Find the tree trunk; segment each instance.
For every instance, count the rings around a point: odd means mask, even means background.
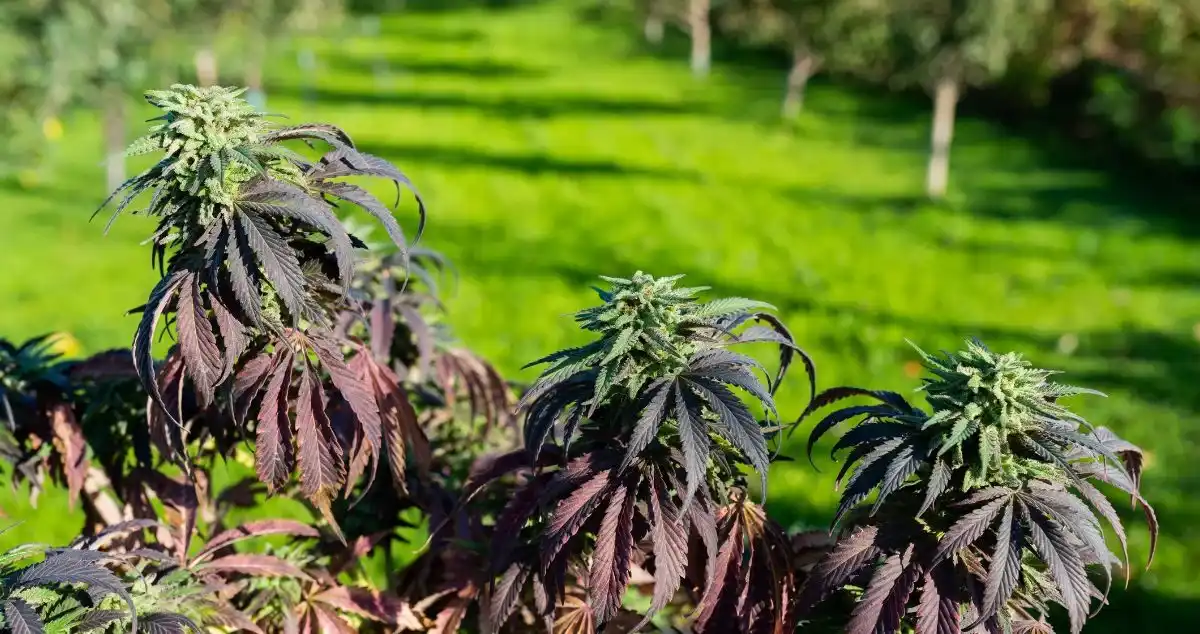
[[[217,58],[214,51],[210,45],[206,45],[197,49],[194,54],[194,62],[197,80],[201,86],[211,86],[216,85],[218,78]]]
[[[817,59],[804,47],[796,46],[793,52],[793,63],[787,79],[787,86],[782,108],[782,116],[786,119],[794,119],[799,115],[803,107],[805,89],[808,81],[817,70]]]
[[[126,110],[125,95],[118,89],[113,88],[107,91],[103,113],[103,129],[106,157],[106,177],[107,191],[111,192],[116,190],[125,180],[126,161],[125,157],[126,145]]]
[[[309,103],[315,98],[314,93],[314,82],[316,70],[316,57],[314,52],[310,47],[306,46],[297,51],[297,62],[302,71],[302,97],[305,103]]]
[[[91,501],[99,517],[107,525],[112,525],[128,519],[121,506],[104,490],[111,485],[105,473],[96,467],[89,467],[84,484],[84,493]]]
[[[949,154],[953,133],[956,103],[959,95],[959,88],[957,80],[947,77],[939,80],[935,89],[934,102],[933,128],[931,138],[931,150],[927,175],[927,193],[930,198],[939,199],[944,197],[947,189],[949,168]]]
[[[691,66],[694,76],[703,77],[707,75],[711,66],[711,36],[709,20],[710,0],[690,0],[689,11],[689,28],[691,40]]]
[[[645,12],[645,16],[643,26],[643,31],[645,39],[649,44],[658,45],[662,43],[664,37],[665,27],[665,21],[663,13],[662,0],[646,0],[643,4]]]
[[[653,8],[645,19],[643,28],[645,40],[649,43],[656,46],[662,43],[664,36],[665,28],[664,19]]]
[[[263,67],[265,55],[265,45],[260,39],[249,44],[250,48],[247,54],[244,79],[247,89],[247,99],[252,105],[260,110],[264,110],[266,106],[266,98],[263,83]]]
[[[248,53],[246,64],[245,77],[246,87],[251,91],[263,91],[263,59],[265,55],[264,46],[261,42],[251,45],[251,49]]]

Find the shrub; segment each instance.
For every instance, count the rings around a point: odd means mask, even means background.
[[[1138,491],[1142,452],[1101,427],[1093,428],[1058,400],[1091,391],[1061,385],[1014,354],[998,355],[973,342],[964,353],[925,358],[927,412],[895,393],[842,386],[817,393],[814,365],[767,303],[744,298],[698,299],[704,288],[681,287],[682,276],[606,278],[597,304],[574,315],[593,341],[533,361],[544,370],[531,386],[510,385],[487,361],[457,344],[440,319],[444,257],[408,243],[390,208],[343,176],[378,176],[413,189],[398,168],[357,150],[348,135],[330,124],[273,127],[231,89],[179,86],[147,95],[165,113],[132,152],[162,152],[161,160],[115,192],[115,216],[138,203],[159,222],[150,244],[162,276],[145,305],[131,348],[68,361],[51,354],[45,337],[16,345],[0,339],[0,450],[35,495],[46,477],[64,486],[87,519],[82,537],[65,549],[25,546],[0,557],[0,614],[8,631],[460,632],[630,632],[651,627],[707,632],[845,631],[860,632],[1047,631],[1047,603],[1066,606],[1071,632],[1078,632],[1117,561],[1104,540],[1107,523],[1125,554],[1125,531],[1097,482],[1121,488],[1144,508],[1154,537],[1154,514]],[[819,409],[859,396],[873,402],[835,410],[814,425],[809,448],[841,422],[860,419],[833,447],[849,453],[842,473],[851,472],[833,532],[787,533],[764,510],[768,470],[789,431]],[[236,510],[257,506],[265,494],[307,499],[313,518],[230,522]],[[776,410],[775,395],[798,360],[815,398],[795,424]],[[383,224],[391,251],[372,247],[337,217],[338,203],[356,206]],[[398,571],[393,549],[416,520],[429,526],[429,538]],[[217,459],[254,462],[254,474],[216,490],[212,470]],[[771,369],[739,347],[765,343],[778,353]],[[175,344],[158,360],[152,345],[163,321]],[[376,554],[388,568],[382,576],[364,563]],[[328,146],[316,159],[304,146]]]

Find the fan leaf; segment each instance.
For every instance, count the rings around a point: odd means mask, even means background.
[[[301,374],[299,392],[296,402],[297,457],[300,474],[301,491],[336,528],[336,524],[332,519],[329,505],[340,489],[346,475],[342,459],[342,449],[335,436],[326,413],[325,398],[315,374],[305,363],[305,367]]]
[[[800,597],[799,604],[803,607],[814,606],[832,592],[840,588],[881,555],[882,551],[878,545],[878,526],[871,525],[857,529],[848,536],[840,540],[831,552],[824,557],[812,571]]]
[[[197,565],[193,568],[198,572],[229,574],[238,574],[259,577],[287,577],[306,580],[310,577],[302,570],[293,564],[273,555],[242,553],[217,558]]]
[[[633,517],[636,499],[625,486],[617,486],[609,496],[609,502],[598,532],[589,575],[589,594],[593,613],[597,623],[603,623],[618,612],[630,576],[633,545]]]
[[[25,601],[18,597],[11,597],[2,602],[5,625],[12,634],[41,634],[45,631],[43,623],[37,611]]]
[[[293,356],[290,350],[280,348],[272,362],[275,369],[270,371],[271,377],[264,390],[258,413],[256,432],[256,471],[260,481],[265,482],[272,491],[281,490],[287,483],[291,474],[294,457],[291,421],[288,417],[289,400],[288,395],[291,382]]]
[[[181,284],[176,315],[176,326],[179,336],[181,354],[201,405],[205,406],[212,401],[215,387],[224,373],[225,361],[222,352],[217,343],[216,336],[201,297],[200,283],[197,276],[191,275]]]
[[[1012,505],[1011,494],[992,500],[983,506],[968,513],[955,522],[946,532],[939,542],[935,557],[935,561],[941,561],[962,549],[974,544],[984,533],[999,513],[1004,509]]]
[[[266,220],[250,214],[238,214],[238,230],[261,264],[268,280],[278,293],[284,305],[292,316],[293,323],[311,314],[306,306],[305,277],[295,252],[281,235]]]
[[[983,606],[983,617],[988,618],[997,613],[1010,599],[1019,579],[1024,538],[1021,523],[1014,515],[1013,505],[1005,505],[996,531],[997,535],[996,544],[992,554],[986,579]]]

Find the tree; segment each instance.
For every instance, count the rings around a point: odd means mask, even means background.
[[[661,44],[664,36],[666,19],[665,13],[667,0],[639,0],[637,4],[643,23],[643,35],[646,41],[653,45]]]
[[[47,15],[46,47],[49,52],[47,71],[51,87],[50,108],[60,109],[69,105],[95,106],[101,108],[106,160],[107,188],[115,189],[125,178],[124,150],[128,141],[126,124],[129,95],[146,81],[153,58],[150,52],[157,24],[137,0],[70,0],[56,5],[56,10]]]
[[[52,14],[49,0],[21,0],[7,3],[4,11],[0,11],[0,133],[6,141],[0,145],[0,172],[18,171],[22,176],[36,174],[35,168],[40,162],[47,147],[42,129],[57,115],[47,69],[51,53],[45,36]]]
[[[632,4],[635,14],[641,16],[643,23],[643,35],[650,44],[658,44],[662,40],[665,25],[672,24],[688,34],[690,41],[690,63],[694,76],[705,77],[711,69],[712,45],[712,32],[710,20],[714,7],[713,0],[635,0]]]
[[[687,22],[691,43],[690,63],[693,74],[699,77],[705,76],[710,72],[712,55],[711,46],[711,27],[710,22],[711,0],[689,0],[687,12]]]
[[[329,31],[342,14],[343,0],[257,0],[247,2],[239,8],[226,10],[226,21],[229,28],[236,29],[245,48],[242,55],[244,82],[248,89],[247,95],[250,102],[260,108],[265,107],[263,65],[272,48],[289,36],[320,31]]]
[[[0,28],[0,33],[16,33],[18,39],[9,46],[0,44],[0,49],[17,49],[17,57],[12,60],[12,71],[1,77],[9,125],[24,129],[17,131],[16,139],[29,139],[44,126],[47,137],[54,137],[56,115],[65,109],[79,105],[101,109],[106,152],[106,162],[109,186],[114,187],[124,179],[125,124],[127,95],[146,81],[148,69],[156,62],[149,46],[160,34],[157,23],[147,9],[155,5],[131,0],[64,0],[57,2],[26,0],[14,6],[15,11],[6,14],[9,29]]]
[[[1200,93],[1193,78],[1200,69],[1200,54],[1195,43],[1200,39],[1200,2],[1186,0],[1131,3],[1116,3],[1110,8],[1113,25],[1097,58],[1109,69],[1097,79],[1090,111],[1104,118],[1122,144],[1135,148],[1153,159],[1167,159],[1186,166],[1200,165]]]
[[[953,134],[956,107],[963,90],[970,86],[983,85],[1002,77],[1014,55],[1036,44],[1036,35],[1050,14],[1052,3],[1048,0],[919,0],[914,2],[890,5],[889,24],[892,31],[891,45],[885,52],[891,61],[889,65],[893,81],[921,85],[933,92],[934,106],[930,156],[927,174],[926,190],[930,197],[937,199],[945,196],[949,173],[949,155]]]
[[[176,39],[190,44],[193,51],[193,62],[197,84],[205,87],[216,85],[219,80],[219,66],[216,47],[218,33],[254,5],[253,0],[163,0],[166,4],[166,20]],[[266,4],[273,4],[273,0],[269,0]]]
[[[723,11],[723,21],[731,29],[752,43],[778,45],[789,52],[791,60],[782,107],[782,116],[793,119],[802,110],[805,88],[809,79],[821,69],[827,67],[836,70],[855,71],[868,64],[873,52],[886,47],[887,28],[883,3],[876,0],[738,0]]]

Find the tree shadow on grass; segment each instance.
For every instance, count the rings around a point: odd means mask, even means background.
[[[545,175],[598,176],[637,176],[657,178],[692,180],[698,177],[689,172],[664,168],[642,167],[601,160],[576,160],[531,153],[527,154],[498,153],[475,148],[418,144],[368,144],[359,145],[363,151],[390,159],[419,162],[423,164],[438,164],[452,167],[483,168],[517,172],[532,176]]]
[[[1030,170],[1027,174],[1009,172],[1004,179],[1014,181],[1012,186],[962,185],[962,198],[951,202],[934,202],[919,194],[861,194],[817,188],[788,188],[779,192],[800,205],[824,205],[859,213],[893,212],[902,214],[928,205],[997,221],[1029,221],[1055,223],[1063,226],[1105,230],[1124,227],[1138,233],[1176,238],[1200,239],[1200,224],[1188,210],[1193,208],[1190,202],[1174,197],[1169,193],[1160,195],[1130,191],[1103,174],[1094,182],[1085,184],[1040,185],[1030,182],[1036,180],[1051,180],[1059,176],[1068,181],[1077,174]],[[963,170],[965,180],[972,181],[972,174]],[[995,174],[1004,168],[997,166]]]
[[[461,59],[424,59],[399,55],[374,59],[365,59],[339,53],[327,57],[325,61],[331,74],[340,75],[344,73],[366,75],[374,73],[381,67],[393,74],[431,75],[438,76],[463,77],[475,79],[536,78],[546,74],[542,70],[520,65],[484,59],[465,60]]]
[[[1126,589],[1116,586],[1110,594],[1109,603],[1097,616],[1088,621],[1084,631],[1088,634],[1119,634],[1191,631],[1195,626],[1197,615],[1200,615],[1200,601],[1191,598],[1179,597],[1152,591],[1137,585]],[[1069,631],[1065,626],[1056,631]]]
[[[486,38],[485,32],[479,29],[473,28],[438,27],[425,25],[401,19],[389,19],[382,24],[380,32],[384,37],[431,43],[466,44],[480,42]]]
[[[698,111],[694,105],[673,102],[631,99],[616,99],[578,94],[474,97],[464,93],[439,93],[428,91],[406,91],[384,90],[371,91],[337,90],[325,88],[305,89],[295,86],[281,86],[273,89],[274,93],[299,100],[306,99],[329,104],[361,104],[383,106],[390,108],[412,108],[458,110],[471,110],[498,117],[511,119],[518,118],[539,119],[572,116],[664,116],[692,114]]]
[[[419,12],[423,13],[459,11],[469,9],[483,9],[490,10],[517,9],[536,4],[542,0],[403,0],[403,12]]]

